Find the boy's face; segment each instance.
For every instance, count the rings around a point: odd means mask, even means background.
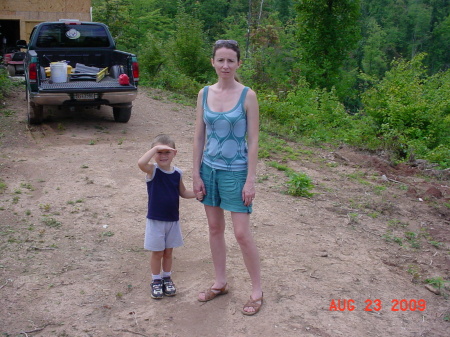
[[[154,157],[155,161],[157,162],[158,166],[164,169],[169,169],[172,161],[176,154],[176,150],[173,149],[168,146],[162,145],[160,145],[160,147],[157,151]]]

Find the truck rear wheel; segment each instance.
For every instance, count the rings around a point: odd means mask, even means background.
[[[130,107],[113,107],[113,113],[115,122],[123,123],[127,123],[129,120],[131,116],[131,112],[132,108]]]
[[[29,94],[27,90],[27,102],[28,100],[27,115],[28,123],[31,124],[41,124],[43,120],[43,107],[42,105],[38,105],[30,101]]]

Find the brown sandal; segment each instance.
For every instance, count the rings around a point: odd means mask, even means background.
[[[213,288],[212,287],[203,292],[205,295],[205,296],[204,300],[198,299],[198,301],[202,302],[206,302],[211,300],[220,295],[223,295],[228,293],[228,287],[226,283],[223,288],[219,289]]]
[[[259,312],[263,303],[263,295],[259,298],[254,300],[250,295],[250,298],[244,306],[242,310],[242,313],[249,316],[254,315]],[[243,310],[246,308],[254,308],[254,311],[247,311]],[[256,303],[259,302],[261,303]]]

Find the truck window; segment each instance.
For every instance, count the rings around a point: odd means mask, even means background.
[[[107,33],[104,27],[99,25],[69,25],[56,23],[58,24],[51,24],[45,25],[40,29],[36,44],[36,47],[41,48],[55,48],[62,47],[66,48],[68,47],[75,48],[98,47],[109,47],[110,45]]]

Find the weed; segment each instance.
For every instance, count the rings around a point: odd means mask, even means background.
[[[401,238],[397,237],[394,236],[393,238],[393,242],[394,242],[400,245],[401,247],[403,244],[403,242]]]
[[[40,203],[39,208],[46,212],[49,212],[51,208],[51,205],[49,204],[41,204]]]
[[[88,168],[90,167],[84,164],[80,167],[84,169]]]
[[[110,237],[114,236],[114,233],[110,231],[106,231],[108,232],[104,232],[103,231],[102,236],[108,237]]]
[[[4,181],[0,179],[0,193],[2,193],[7,189],[7,185]]]
[[[404,223],[397,219],[393,219],[388,221],[388,227],[394,228],[398,228],[400,227],[404,228],[410,225],[408,223]]]
[[[95,140],[91,140],[89,143],[89,145],[95,145],[96,143],[96,141]]]
[[[17,189],[13,192],[16,194],[22,194],[22,191],[19,189]]]
[[[349,224],[355,224],[359,223],[358,219],[359,215],[358,213],[348,213],[347,215],[349,219]]]
[[[124,138],[120,138],[118,142],[118,145],[122,145],[124,141]]]
[[[419,237],[416,233],[412,232],[405,232],[405,237],[407,241],[408,241],[412,248],[418,249],[420,248],[420,244],[417,240]]]
[[[439,249],[443,244],[443,243],[435,241],[428,241],[428,243],[434,246],[434,247]]]
[[[57,228],[61,227],[62,225],[63,224],[59,221],[53,218],[49,217],[43,217],[42,220],[42,222],[46,225],[50,227]]]
[[[57,128],[57,130],[61,131],[65,131],[66,128],[65,127],[62,123],[58,123]]]
[[[13,110],[7,109],[3,109],[1,110],[2,114],[6,117],[9,117],[15,114],[15,111]]]
[[[290,168],[285,165],[281,164],[277,163],[279,162],[272,161],[268,163],[268,165],[277,169],[280,171],[284,171],[286,172],[290,170]]]
[[[12,202],[13,204],[17,204],[19,202],[20,198],[19,196],[14,196]]]
[[[311,189],[314,188],[314,184],[312,183],[312,179],[303,173],[289,173],[291,179],[287,182],[288,188],[288,194],[295,196],[300,196],[309,198],[313,196],[313,193],[310,192]]]
[[[411,276],[412,274],[412,282],[414,283],[418,283],[420,280],[421,276],[420,267],[414,264],[410,264],[408,267],[407,271]]]
[[[32,215],[31,214],[31,210],[26,210],[25,214],[28,216]]]
[[[381,195],[383,191],[387,190],[386,189],[386,187],[384,186],[374,186],[374,193],[377,195]]]
[[[380,214],[379,212],[371,212],[373,213],[369,213],[368,216],[374,219],[378,217]]]
[[[21,187],[24,188],[25,188],[31,191],[34,191],[34,187],[29,183],[21,183]]]
[[[433,287],[438,289],[440,290],[444,287],[446,283],[450,283],[450,281],[446,281],[444,278],[440,277],[435,277],[433,278],[429,278],[425,279],[425,283],[432,285]]]

